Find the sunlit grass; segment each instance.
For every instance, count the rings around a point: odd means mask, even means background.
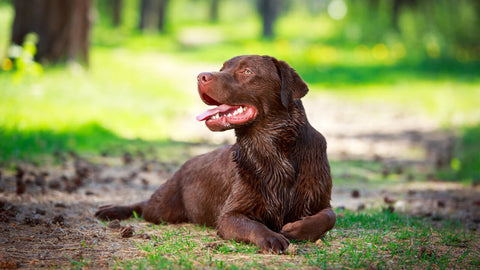
[[[144,59],[130,52],[118,52],[111,50],[93,49],[91,65],[89,71],[76,66],[49,68],[40,76],[24,75],[18,82],[13,79],[12,73],[0,73],[0,130],[0,160],[6,161],[10,159],[33,160],[39,153],[51,154],[55,151],[73,150],[98,154],[112,144],[125,144],[126,140],[141,140],[166,141],[171,131],[172,121],[186,111],[192,99],[184,84],[180,84],[154,69],[145,69]]]
[[[15,127],[22,130],[35,129],[44,129],[61,130],[94,122],[124,137],[130,138],[141,137],[147,139],[161,138],[166,135],[164,128],[174,114],[183,112],[183,106],[174,106],[176,100],[184,100],[184,106],[189,104],[185,92],[175,89],[174,82],[162,77],[154,71],[144,70],[135,55],[126,53],[117,58],[114,51],[103,52],[93,50],[94,64],[89,72],[77,67],[50,70],[42,76],[34,78],[23,78],[22,82],[14,83],[8,74],[3,74],[0,78],[4,86],[1,91],[3,97],[0,101],[0,112],[3,127]]]

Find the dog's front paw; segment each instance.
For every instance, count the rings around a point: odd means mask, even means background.
[[[290,243],[288,239],[284,236],[280,234],[271,232],[272,233],[263,237],[258,241],[257,246],[258,246],[265,251],[273,253],[277,253],[280,254],[284,253],[287,249]]]
[[[306,226],[306,222],[303,220],[299,220],[294,222],[288,223],[281,228],[283,229],[279,232],[287,238],[291,240],[308,240],[313,241],[317,239],[311,239],[312,237],[312,231]]]
[[[133,209],[132,211],[131,207],[125,206],[109,205],[105,205],[100,207],[99,208],[95,213],[95,217],[101,220],[113,220],[115,219],[122,220],[130,218],[133,214]]]

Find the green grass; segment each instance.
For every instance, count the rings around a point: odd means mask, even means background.
[[[192,225],[173,226],[163,225],[146,226],[146,232],[153,235],[151,241],[137,240],[137,247],[145,253],[141,258],[115,262],[115,267],[126,269],[173,268],[189,269],[193,268],[244,269],[284,269],[318,267],[323,269],[342,268],[347,269],[372,268],[429,268],[450,269],[454,267],[464,269],[473,269],[479,266],[480,252],[478,246],[479,236],[475,232],[466,230],[458,222],[447,220],[442,223],[432,224],[429,219],[412,217],[404,214],[387,212],[373,209],[364,212],[354,212],[346,210],[337,210],[338,220],[335,228],[322,241],[315,244],[307,242],[294,243],[295,248],[285,255],[264,254],[252,245],[222,240],[217,237],[213,229]]]
[[[11,73],[0,73],[1,95],[0,108],[0,160],[4,162],[11,160],[35,160],[38,154],[50,154],[56,151],[65,151],[72,150],[85,153],[99,153],[99,150],[106,150],[110,145],[133,144],[140,141],[148,140],[161,143],[168,140],[168,127],[172,125],[173,118],[185,112],[191,100],[191,94],[180,86],[176,87],[176,82],[152,70],[142,70],[142,63],[135,54],[99,50],[94,52],[91,70],[87,71],[81,70],[56,68],[47,70],[40,76],[23,75],[20,81],[14,81]]]

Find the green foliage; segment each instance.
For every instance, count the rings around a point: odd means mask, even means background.
[[[373,42],[395,40],[402,40],[406,43],[415,46],[421,45],[426,47],[427,51],[433,56],[440,54],[449,54],[448,50],[453,49],[457,46],[469,46],[478,44],[479,38],[475,33],[475,26],[478,22],[479,7],[477,1],[461,1],[457,2],[447,1],[402,1],[407,4],[400,7],[398,22],[398,29],[395,29],[393,18],[393,1],[369,1],[364,3],[351,0],[347,0],[348,8],[345,25],[345,31],[340,34],[351,41],[356,42]]]
[[[458,152],[459,158],[459,165],[457,169],[457,173],[458,177],[463,178],[469,178],[476,183],[480,185],[480,157],[479,153],[480,149],[480,125],[475,125],[463,129]]]
[[[297,59],[297,52],[303,52],[316,59],[320,50],[331,52],[330,46],[340,50],[346,46],[355,47],[361,52],[365,45],[371,49],[378,45],[374,53],[376,57],[387,63],[404,58],[421,60],[426,59],[453,59],[462,63],[480,60],[479,36],[475,35],[478,22],[479,5],[474,1],[462,1],[458,4],[450,1],[416,1],[417,5],[404,5],[399,11],[398,30],[393,25],[393,1],[369,1],[365,3],[351,0],[339,1],[347,3],[346,17],[336,21],[328,14],[329,2],[319,3],[312,1],[301,1],[288,5],[276,23],[276,41],[288,41],[289,45],[284,47],[285,52],[279,56],[295,54],[290,58]],[[220,3],[220,17],[218,23],[212,24],[208,19],[208,1],[199,1],[178,0],[170,2],[167,11],[167,35],[161,35],[162,39],[173,41],[178,51],[196,49],[217,44],[246,46],[255,49],[261,33],[261,22],[253,2],[249,1],[241,2],[229,0]],[[122,16],[123,20],[120,28],[113,30],[111,26],[111,12],[104,2],[98,0],[97,5],[99,13],[97,24],[94,30],[94,44],[126,44],[129,35],[142,36],[137,29],[139,12],[139,1],[126,1]],[[336,57],[334,53],[325,55],[329,62]],[[158,35],[149,31],[143,36]],[[104,35],[109,31],[117,34]],[[390,53],[394,57],[384,57]],[[219,59],[225,59],[223,54]]]
[[[15,83],[19,83],[25,79],[29,79],[29,77],[35,77],[39,76],[43,73],[43,69],[41,65],[33,60],[37,50],[36,47],[36,43],[38,38],[36,34],[30,32],[25,38],[23,46],[19,46],[14,44],[10,45],[8,52],[8,58],[4,59],[2,66],[3,71],[7,71],[14,70],[13,81]]]
[[[452,160],[450,169],[444,170],[439,172],[439,177],[450,180],[459,180],[476,184],[480,184],[480,157],[479,153],[480,149],[480,126],[478,123],[477,125],[467,126],[460,129],[459,139],[454,151],[454,157]]]

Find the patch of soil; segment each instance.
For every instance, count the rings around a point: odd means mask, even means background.
[[[112,158],[104,159],[105,163],[93,163],[77,157],[60,166],[39,168],[28,164],[22,164],[22,179],[26,190],[18,195],[17,191],[18,175],[8,171],[3,171],[1,180],[2,188],[0,195],[0,267],[16,268],[70,267],[74,265],[88,265],[98,267],[108,267],[117,260],[124,260],[140,256],[142,252],[138,250],[134,241],[128,241],[129,237],[136,237],[135,228],[131,226],[120,226],[116,229],[110,228],[94,218],[93,214],[97,207],[103,204],[133,202],[143,200],[149,197],[154,189],[171,176],[171,167],[178,167],[178,164],[167,164],[153,161],[149,162],[149,170],[145,170],[145,163],[138,161],[122,164],[121,159],[116,160],[113,165],[106,165],[112,162]],[[39,177],[43,178],[40,182]]]

